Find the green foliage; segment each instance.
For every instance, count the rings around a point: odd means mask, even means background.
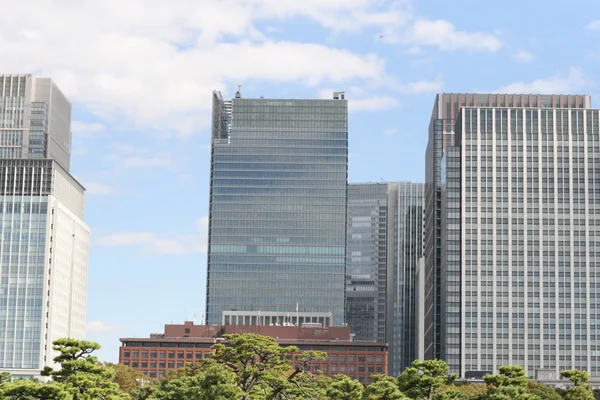
[[[561,371],[561,376],[567,378],[572,381],[575,386],[579,385],[588,381],[590,377],[588,373],[586,371],[574,370],[565,370]]]
[[[409,399],[400,391],[394,378],[384,375],[373,375],[374,382],[369,385],[365,390],[364,400],[405,400]]]
[[[555,388],[543,384],[539,382],[530,380],[527,384],[527,391],[532,394],[536,395],[540,398],[544,400],[562,400],[562,396],[557,392]]]
[[[162,381],[156,390],[154,390],[150,397],[151,399],[162,400],[237,400],[247,395],[238,386],[236,380],[236,375],[230,368],[212,363],[204,368],[191,370],[195,373],[185,374]]]
[[[585,371],[575,370],[561,370],[561,376],[570,379],[574,386],[567,389],[566,393],[564,395],[565,400],[595,400],[594,394],[590,385],[586,383],[590,378],[589,374]]]
[[[361,400],[363,395],[364,388],[361,383],[345,375],[335,375],[333,381],[326,391],[327,398],[333,400]]]
[[[140,389],[142,380],[148,378],[143,373],[133,368],[120,364],[108,363],[108,362],[103,364],[104,366],[113,370],[114,374],[111,382],[118,384],[119,388],[123,391],[131,395],[135,393]]]
[[[42,384],[34,380],[26,380],[17,380],[12,382],[8,381],[3,381],[0,385],[0,390],[3,399],[10,400],[72,400],[73,398],[72,394],[61,384],[53,382]]]
[[[399,389],[411,399],[432,399],[436,389],[453,381],[459,377],[456,374],[448,375],[449,366],[444,361],[440,360],[417,361],[412,362],[411,367],[406,369],[397,379]]]
[[[521,366],[498,366],[499,374],[495,375],[488,374],[484,378],[487,385],[487,395],[482,399],[491,400],[542,400],[537,395],[529,393],[527,389],[528,378],[525,374],[525,369]]]
[[[60,353],[54,360],[62,367],[57,371],[47,366],[42,372],[42,376],[49,376],[56,383],[61,383],[63,388],[72,395],[73,400],[91,400],[95,399],[110,400],[126,400],[131,399],[129,395],[119,390],[119,385],[111,381],[116,373],[112,369],[99,364],[97,358],[91,354],[100,347],[97,343],[72,339],[60,339],[53,342],[53,348]]]
[[[452,400],[456,399],[461,400],[470,400],[486,394],[487,390],[487,386],[480,384],[461,383],[449,385],[444,385],[438,388],[434,394],[433,399],[436,400]]]

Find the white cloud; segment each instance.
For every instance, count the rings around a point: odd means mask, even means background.
[[[281,82],[300,81],[312,85],[322,82],[346,82],[354,79],[375,80],[386,74],[383,59],[373,54],[359,54],[318,44],[277,41],[258,31],[256,24],[261,21],[281,21],[298,16],[312,19],[331,30],[356,30],[368,25],[388,24],[400,18],[400,13],[392,10],[377,11],[378,0],[310,0],[304,1],[276,0],[180,0],[175,5],[166,0],[128,0],[126,5],[119,0],[108,0],[100,2],[75,2],[41,3],[36,6],[36,13],[31,13],[29,7],[19,4],[11,6],[11,15],[0,14],[0,70],[25,71],[52,77],[71,100],[81,104],[100,117],[116,121],[120,124],[160,131],[172,130],[183,136],[208,125],[211,90],[255,80],[264,80]]]
[[[537,79],[531,82],[515,82],[510,84],[495,91],[497,93],[525,93],[548,94],[560,94],[573,93],[583,89],[587,89],[595,84],[592,80],[584,74],[580,68],[571,67],[566,75],[558,73],[550,77]]]
[[[86,190],[86,193],[96,195],[110,195],[116,193],[116,188],[113,186],[105,184],[98,182],[89,181],[85,182],[84,186]]]
[[[334,33],[356,32],[367,27],[380,30],[386,42],[388,35],[409,46],[436,46],[443,49],[497,50],[502,42],[489,33],[461,31],[446,21],[421,19],[414,15],[410,0],[201,0],[179,0],[175,3],[164,0],[106,0],[99,2],[39,2],[33,14],[27,2],[13,4],[9,13],[0,13],[0,70],[31,72],[52,77],[70,99],[119,128],[136,128],[170,134],[187,135],[209,125],[212,90],[255,81],[302,82],[308,85],[358,82],[363,83],[378,82],[387,77],[384,60],[375,54],[359,54],[321,44],[278,41],[273,26],[298,17],[312,20]],[[97,125],[76,125],[73,130],[100,129]],[[265,25],[263,33],[257,27]]]
[[[392,137],[397,135],[399,131],[398,128],[389,128],[384,131],[384,136],[388,137]]]
[[[392,109],[398,106],[399,102],[395,99],[391,97],[387,96],[371,96],[366,98],[358,99],[348,99],[348,106],[349,110],[354,112],[361,111],[372,111]]]
[[[79,121],[72,121],[71,125],[71,129],[75,135],[79,137],[84,136],[88,136],[94,134],[103,130],[104,126],[101,124],[96,122],[90,123]]]
[[[138,168],[161,167],[171,167],[176,164],[176,160],[169,154],[164,152],[157,152],[149,148],[133,146],[120,143],[114,143],[110,146],[113,150],[104,157],[105,161],[121,169],[126,168]]]
[[[600,30],[600,20],[597,20],[590,23],[586,26],[586,29],[591,30]]]
[[[411,46],[408,50],[409,54],[418,54],[423,46],[433,46],[445,51],[460,50],[495,52],[499,50],[503,45],[502,40],[492,33],[480,32],[470,32],[459,30],[451,23],[447,21],[439,19],[435,20],[414,16],[406,26],[395,27],[390,27],[391,31],[384,36],[383,40],[389,43],[393,43],[403,44]]]
[[[89,333],[105,333],[118,331],[121,328],[117,325],[108,325],[103,322],[99,320],[97,320],[89,323],[88,323],[86,331]]]
[[[138,247],[145,253],[179,254],[196,253],[206,253],[207,249],[208,225],[208,217],[202,217],[195,221],[194,224],[198,232],[194,234],[182,235],[178,235],[173,238],[166,238],[152,232],[136,232],[134,231],[113,233],[98,239],[95,244],[99,246],[113,247],[118,246],[129,246]]]
[[[443,88],[444,82],[440,74],[433,80],[429,81],[425,80],[407,83],[408,84],[403,85],[401,90],[407,93],[414,94],[428,93],[435,92],[440,92]]]
[[[516,52],[512,55],[512,57],[513,61],[521,63],[529,63],[534,61],[535,57],[536,56],[532,53],[524,50],[520,50]]]

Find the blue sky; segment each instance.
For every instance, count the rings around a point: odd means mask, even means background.
[[[428,122],[436,92],[512,92],[597,94],[600,77],[600,1],[574,0],[567,2],[529,1],[350,0],[143,0],[79,2],[35,1],[36,13],[31,12],[31,2],[14,3],[9,13],[0,13],[0,70],[4,73],[30,73],[52,77],[73,103],[73,139],[72,172],[87,188],[86,221],[92,229],[89,273],[88,338],[101,343],[100,359],[116,362],[120,337],[146,336],[162,330],[163,324],[195,318],[199,323],[204,309],[208,200],[211,90],[218,89],[231,97],[240,83],[245,97],[275,97],[298,98],[330,97],[332,90],[346,90],[350,106],[350,182],[390,180],[423,181]]]

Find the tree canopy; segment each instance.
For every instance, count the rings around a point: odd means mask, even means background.
[[[145,375],[134,369],[121,364],[101,363],[93,353],[101,347],[96,343],[82,340],[62,339],[53,342],[53,348],[58,354],[55,359],[56,369],[47,366],[40,374],[49,381],[27,380],[12,380],[9,374],[0,372],[0,400],[250,400],[513,400],[595,400],[587,371],[563,370],[560,374],[572,382],[572,386],[563,391],[529,380],[522,366],[500,366],[496,375],[484,376],[485,385],[457,381],[457,374],[450,374],[448,365],[442,360],[415,361],[396,378],[380,374],[371,375],[369,385],[365,385],[350,377],[342,374],[329,378],[315,368],[314,363],[325,358],[327,353],[312,351],[301,351],[295,346],[281,347],[274,338],[253,334],[225,335],[227,342],[212,345],[214,353],[211,358],[198,360],[170,373],[166,378],[150,380],[148,385],[139,387]]]

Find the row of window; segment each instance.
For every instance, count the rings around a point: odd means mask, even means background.
[[[247,156],[264,155],[268,156],[295,155],[304,155],[308,156],[319,155],[347,155],[348,151],[347,147],[322,147],[310,146],[311,142],[306,142],[305,147],[249,147],[245,146],[241,147],[235,147],[231,145],[227,147],[215,147],[213,150],[213,157],[218,158],[224,155],[242,155]]]
[[[320,163],[314,162],[310,164],[300,163],[290,163],[288,159],[282,163],[267,162],[261,156],[250,162],[244,162],[241,160],[236,159],[228,163],[225,162],[219,158],[212,161],[212,171],[271,171],[275,172],[282,171],[308,171],[331,172],[347,172],[347,164],[345,163],[334,164],[328,163]]]
[[[270,264],[290,263],[301,264],[309,263],[316,264],[325,264],[330,265],[332,264],[345,265],[345,257],[294,257],[270,256],[262,256],[258,255],[254,256],[250,255],[209,255],[209,262],[236,263],[241,263],[243,262],[259,264],[265,263]]]

